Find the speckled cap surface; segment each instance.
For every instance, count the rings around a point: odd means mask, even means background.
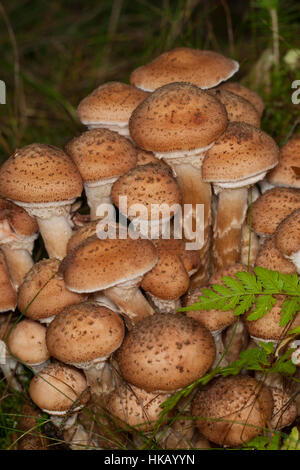
[[[22,208],[18,206],[10,201],[0,198],[0,223],[6,221],[14,232],[18,235],[25,236],[30,236],[34,234],[38,231],[38,226],[36,221],[34,217],[29,216],[27,212]]]
[[[169,314],[155,314],[144,319],[126,335],[123,344],[116,354],[116,358],[123,378],[130,383],[147,391],[173,391],[185,387],[205,374],[213,364],[215,356],[215,346],[213,338],[207,329],[194,320],[182,314]]]
[[[267,134],[260,130],[248,124],[232,122],[228,124],[226,131],[206,153],[203,163],[202,171],[203,180],[209,182],[234,182],[255,176],[272,168],[277,164],[279,156],[279,150],[277,145],[273,139]]]
[[[214,272],[210,277],[209,280],[209,284],[223,284],[222,279],[224,276],[235,277],[234,275],[239,272],[246,272],[247,270],[247,266],[239,263],[235,263],[225,267],[219,270]]]
[[[204,89],[213,87],[217,85],[221,82],[228,79],[238,71],[239,67],[239,63],[233,60],[213,51],[194,49],[185,47],[181,47],[166,52],[162,54],[149,63],[134,70],[130,77],[130,82],[139,88],[149,91],[153,91],[159,87],[172,82],[188,82]]]
[[[125,330],[123,321],[118,314],[105,307],[101,306],[93,302],[86,302],[67,307],[59,313],[51,323],[47,329],[47,344],[49,351],[53,357],[67,364],[91,362],[95,359],[110,355],[121,345],[124,335]]]
[[[296,273],[296,268],[294,264],[283,256],[283,255],[276,245],[275,237],[273,236],[264,241],[259,250],[255,262],[255,266],[263,267],[271,270],[275,270],[285,274],[292,274]]]
[[[227,90],[247,100],[255,107],[259,114],[261,116],[264,110],[264,103],[262,99],[257,93],[250,89],[244,86],[237,82],[226,82],[218,86],[218,89],[222,89]]]
[[[252,227],[255,232],[262,235],[272,235],[275,231],[279,224],[284,219],[295,210],[300,208],[300,191],[295,189],[283,188],[274,188],[267,191],[263,194],[253,203],[252,210]]]
[[[234,446],[242,445],[261,433],[263,428],[267,426],[268,421],[272,418],[273,402],[271,391],[265,386],[253,378],[246,376],[231,376],[226,378],[221,377],[216,379],[198,392],[192,404],[192,415],[201,419],[194,421],[201,434],[211,441],[219,445]]]
[[[96,234],[97,228],[97,226],[99,222],[98,220],[90,222],[89,222],[80,227],[76,230],[68,241],[67,248],[67,252],[71,251],[79,245],[85,240],[90,237]]]
[[[291,138],[286,144],[281,147],[280,152],[280,156],[278,165],[273,170],[268,173],[267,177],[267,181],[272,184],[276,186],[281,186],[295,188],[300,188],[300,135]]]
[[[137,162],[137,153],[136,149],[128,139],[121,136],[116,132],[111,131],[107,129],[94,129],[85,132],[78,137],[73,138],[66,146],[66,151],[72,159],[77,167],[82,177],[85,182],[91,182],[120,175],[127,172],[136,166]]]
[[[300,208],[292,213],[285,219],[281,222],[277,228],[274,236],[275,240],[276,247],[286,256],[290,256],[300,250]]]
[[[7,160],[3,164],[0,169],[0,180],[1,196],[14,201],[18,201],[26,203],[41,203],[58,202],[64,200],[70,200],[80,196],[83,188],[81,177],[76,167],[70,158],[59,148],[45,144],[33,143],[18,150]]]
[[[61,265],[61,269],[67,288],[74,292],[93,292],[105,289],[136,278],[143,275],[155,265],[158,259],[156,250],[151,241],[144,239],[140,239],[134,240],[130,237],[122,239],[121,238],[113,239],[109,238],[102,240],[95,235],[86,240],[67,254]]]
[[[60,261],[55,258],[42,260],[35,264],[27,274],[19,288],[18,293],[18,308],[26,316],[34,320],[39,320],[44,318],[48,318],[60,312],[64,307],[81,302],[85,299],[85,295],[80,295],[69,291],[66,286],[63,279],[57,274],[60,266]]]
[[[260,127],[260,116],[255,108],[248,100],[225,89],[215,89],[209,90],[209,94],[210,93],[221,101],[225,106],[229,121],[240,122],[244,122],[251,125],[255,127]]]
[[[158,89],[136,108],[131,117],[129,124],[130,134],[134,142],[141,148],[150,151],[164,153],[168,152],[204,148],[211,144],[225,131],[227,124],[227,114],[224,105],[213,96],[193,85],[186,83],[171,83]]]
[[[52,414],[56,412],[66,412],[76,403],[75,408],[84,404],[88,401],[90,394],[88,393],[83,394],[87,387],[87,383],[84,374],[76,368],[56,362],[47,366],[41,371],[31,380],[29,388],[29,393],[32,400],[37,406],[43,410],[47,410]]]
[[[127,123],[133,110],[137,107],[139,103],[145,99],[149,94],[131,85],[120,82],[108,82],[98,87],[90,94],[81,101],[77,110],[79,118],[83,124],[95,123],[99,122],[104,123]]]

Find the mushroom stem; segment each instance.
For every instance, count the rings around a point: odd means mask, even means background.
[[[154,305],[157,312],[160,313],[176,313],[177,309],[181,307],[181,300],[179,299],[166,300],[157,298],[149,292],[146,292],[146,295],[149,299]]]
[[[140,321],[144,318],[154,314],[155,312],[142,293],[139,288],[141,278],[138,278],[107,289],[104,292],[107,297],[120,309],[121,313],[125,316],[127,325],[130,328]]]
[[[97,214],[97,208],[102,204],[112,204],[110,195],[112,186],[114,182],[119,178],[113,177],[104,180],[100,180],[96,182],[84,183],[84,187],[87,199],[88,204],[90,208],[90,217],[91,221],[95,220],[100,217]]]
[[[214,269],[218,270],[228,265],[238,263],[240,259],[242,226],[243,226],[248,205],[248,188],[238,188],[234,189],[220,189],[217,212],[214,227],[214,249],[213,253],[214,259]],[[215,191],[218,191],[218,186]]]
[[[37,217],[38,226],[45,245],[45,247],[50,258],[62,259],[66,256],[67,252],[67,245],[68,241],[72,235],[72,223],[70,219],[63,215],[54,215],[48,218],[43,218]]]
[[[193,162],[194,158],[192,156],[191,163],[177,163],[172,163],[171,159],[165,159],[167,163],[171,166],[176,176],[183,195],[183,204],[192,204],[193,216],[192,229],[195,234],[199,234],[200,230],[204,230],[204,243],[201,249],[198,250],[200,258],[200,267],[197,273],[192,277],[191,284],[194,287],[203,286],[207,284],[209,277],[209,260],[210,238],[211,216],[211,184],[203,182],[201,172],[201,159],[197,163]],[[196,205],[204,205],[204,227],[197,227],[196,210]],[[196,240],[196,236],[195,239],[187,240],[190,242],[194,242]]]
[[[90,386],[92,394],[98,397],[102,397],[110,393],[114,390],[116,385],[116,381],[113,372],[113,370],[108,361],[105,361],[98,363],[94,366],[84,369],[84,374],[85,374],[88,386]]]
[[[223,367],[227,366],[229,363],[225,355],[222,359],[221,362],[219,362],[225,351],[224,344],[222,338],[222,331],[223,329],[215,331],[211,331],[211,333],[214,339],[216,348],[216,352],[214,364],[212,365],[212,369],[216,367],[217,365]]]
[[[31,255],[28,250],[24,249],[14,249],[7,245],[3,245],[2,248],[3,252],[4,252],[7,263],[10,276],[13,284],[16,289],[20,286],[25,276],[32,267],[34,263]]]

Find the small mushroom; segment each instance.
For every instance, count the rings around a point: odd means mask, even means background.
[[[276,247],[282,254],[286,259],[291,261],[295,266],[299,275],[300,271],[300,209],[298,209],[290,214],[290,215],[279,224],[274,235],[274,239]]]

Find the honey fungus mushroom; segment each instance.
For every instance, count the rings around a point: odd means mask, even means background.
[[[122,318],[116,313],[106,307],[100,306],[93,302],[86,302],[67,307],[58,314],[48,327],[46,339],[49,352],[55,358],[66,364],[72,365],[77,368],[83,369],[86,376],[87,382],[91,387],[91,392],[97,394],[106,393],[115,387],[110,366],[108,360],[112,353],[119,348],[123,340],[125,330]]]
[[[171,314],[167,313],[163,315],[157,314],[148,317],[139,322],[132,330],[128,332],[121,346],[116,353],[116,359],[121,373],[124,379],[131,384],[150,392],[158,391],[168,393],[172,392],[185,387],[204,375],[211,367],[215,358],[215,348],[214,341],[209,331],[202,325],[191,318],[179,313]]]
[[[273,408],[273,400],[271,391],[260,382],[248,376],[232,376],[224,378],[222,377],[216,379],[198,392],[192,403],[192,415],[197,418],[196,424],[201,434],[210,441],[225,447],[231,446],[235,447],[240,446],[246,443],[263,432],[272,416]]]
[[[274,235],[274,240],[276,247],[285,258],[290,261],[294,264],[299,275],[300,272],[300,209],[298,209],[290,214],[290,215],[279,224]]]
[[[264,103],[262,99],[257,93],[250,89],[244,86],[237,82],[235,82],[229,81],[231,82],[227,82],[220,84],[217,88],[217,89],[226,90],[239,96],[240,96],[248,101],[254,106],[258,113],[260,117],[262,116],[264,109]]]
[[[83,190],[81,177],[73,162],[61,149],[46,144],[33,143],[18,150],[4,162],[0,169],[0,195],[12,201],[26,210],[30,216],[35,216],[47,251],[50,257],[61,259],[65,256],[67,243],[72,233],[72,223],[70,215],[71,206]]]

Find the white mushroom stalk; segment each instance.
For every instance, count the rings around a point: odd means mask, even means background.
[[[4,252],[12,282],[15,288],[18,289],[23,280],[25,276],[34,264],[32,257],[32,254],[34,242],[37,238],[39,234],[36,234],[29,237],[24,237],[23,239],[20,237],[17,239],[8,243],[4,243],[1,247],[3,252]]]
[[[160,313],[175,313],[181,306],[181,301],[180,299],[168,300],[160,299],[149,292],[145,293],[149,299],[153,304],[155,306],[155,310]]]
[[[22,388],[16,377],[18,373],[20,374],[23,370],[22,366],[12,357],[7,348],[6,343],[2,340],[0,340],[0,368],[6,380],[7,384],[15,390],[21,392]]]
[[[88,204],[90,208],[90,220],[95,220],[100,217],[97,213],[98,207],[102,204],[113,204],[110,197],[111,189],[113,184],[119,177],[114,177],[92,182],[85,182],[84,187],[87,199]],[[104,214],[100,214],[100,216],[104,216]]]
[[[83,122],[88,128],[89,130],[103,128],[116,132],[119,134],[128,138],[130,138],[128,123],[128,121],[126,122],[100,122],[90,123],[92,122],[87,123]]]

